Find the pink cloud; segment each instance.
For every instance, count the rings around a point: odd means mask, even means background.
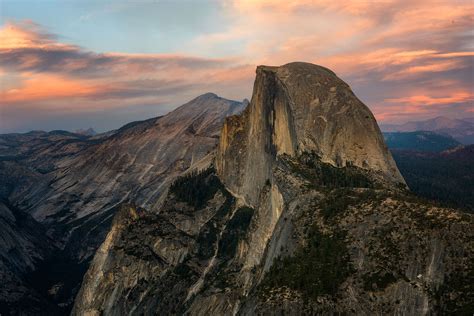
[[[455,92],[449,95],[441,96],[417,95],[406,97],[390,99],[386,99],[385,101],[391,103],[399,103],[423,106],[439,105],[450,104],[462,103],[474,101],[474,94],[470,92],[466,91],[458,91],[460,92]]]
[[[46,33],[38,26],[30,22],[17,24],[7,23],[0,31],[0,81],[11,82],[10,77],[15,76],[16,84],[1,84],[0,89],[0,108],[31,104],[33,111],[46,107],[48,100],[56,109],[63,100],[63,107],[69,107],[72,99],[87,101],[74,109],[75,111],[99,104],[102,100],[115,99],[115,108],[125,104],[131,105],[125,100],[132,100],[137,103],[160,103],[164,100],[168,100],[175,105],[186,101],[190,98],[207,91],[215,84],[217,91],[223,80],[225,85],[233,82],[240,82],[248,78],[244,73],[243,68],[230,58],[206,58],[174,54],[140,54],[110,53],[98,54],[87,51],[77,46],[63,44],[57,41],[54,36]],[[114,106],[112,102],[108,106]]]

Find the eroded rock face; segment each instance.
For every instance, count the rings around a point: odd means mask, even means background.
[[[71,159],[60,162],[60,167],[50,185],[51,189],[40,204],[31,210],[33,216],[40,221],[58,227],[59,232],[65,225],[75,228],[90,222],[93,227],[104,221],[111,221],[113,207],[125,201],[131,201],[150,210],[157,206],[161,195],[173,178],[206,156],[216,145],[223,120],[226,116],[241,112],[242,103],[224,99],[210,93],[201,96],[162,117],[146,121],[119,132],[97,145],[87,149]],[[84,257],[91,256],[90,252],[86,251],[79,256]],[[89,234],[90,227],[82,233]],[[65,236],[66,243],[71,236]],[[63,201],[62,204],[58,205],[58,201]]]
[[[178,193],[186,191],[185,187],[171,191],[163,205],[160,213],[156,214],[142,210],[130,205],[123,205],[115,218],[113,226],[105,241],[99,249],[90,268],[85,277],[83,285],[76,300],[73,315],[98,315],[102,313],[113,315],[136,314],[154,314],[162,312],[166,314],[180,313],[186,305],[193,301],[194,296],[202,290],[204,278],[213,273],[213,262],[217,262],[224,254],[218,250],[219,238],[235,209],[235,200],[220,183],[215,175],[209,172],[199,177],[196,187],[209,192],[204,199],[199,196],[200,205],[196,207],[185,202],[187,195],[183,196]]]
[[[348,85],[340,79],[331,71],[323,67],[305,63],[293,63],[278,67],[258,66],[252,100],[247,110],[241,117],[231,117],[226,120],[220,142],[216,164],[218,172],[228,187],[237,193],[245,196],[249,203],[255,203],[259,189],[269,177],[272,164],[277,156],[283,154],[294,156],[304,152],[313,152],[319,155],[322,161],[341,167],[349,164],[377,172],[389,182],[405,184],[384,142],[383,137],[371,112],[354,94]]]
[[[82,259],[89,258],[104,238],[116,207],[122,202],[130,201],[151,210],[159,203],[160,196],[174,177],[202,159],[213,150],[217,142],[223,120],[226,116],[238,113],[245,107],[242,103],[223,99],[209,92],[195,99],[164,116],[128,125],[117,131],[111,136],[99,141],[95,140],[83,141],[79,143],[82,149],[73,152],[66,146],[57,148],[55,156],[45,159],[55,164],[43,175],[38,173],[37,179],[26,185],[14,186],[9,194],[10,201],[32,216],[38,221],[49,227],[51,235],[61,243],[63,247],[73,246],[78,258]],[[32,158],[45,156],[45,150],[32,154]],[[36,167],[35,162],[28,158],[26,163]],[[47,148],[47,156],[54,149]],[[83,249],[76,249],[86,241]]]
[[[215,160],[208,160],[176,180],[156,214],[133,216],[112,230],[94,260],[75,303],[73,314],[109,315],[138,314],[234,315],[315,314],[345,313],[354,314],[396,314],[415,315],[459,313],[470,308],[474,292],[472,285],[474,250],[473,236],[474,220],[471,216],[452,209],[445,209],[417,199],[407,191],[370,112],[332,72],[322,67],[301,63],[294,63],[279,67],[258,67],[252,102],[242,115],[229,117],[225,122]]]

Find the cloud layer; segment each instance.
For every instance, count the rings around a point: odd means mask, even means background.
[[[19,24],[7,23],[0,32],[1,130],[13,130],[23,127],[22,112],[27,122],[31,122],[30,116],[40,116],[45,121],[50,117],[60,116],[64,118],[65,113],[69,113],[72,119],[86,112],[91,114],[110,112],[123,108],[129,108],[133,113],[133,108],[147,106],[152,107],[145,115],[151,116],[161,114],[201,93],[216,89],[217,92],[224,93],[219,87],[229,85],[233,82],[238,86],[239,75],[234,76],[230,73],[237,73],[242,66],[238,66],[233,59],[205,58],[181,55],[159,54],[127,54],[115,53],[97,54],[73,45],[69,45],[58,42],[55,36],[48,33],[32,22],[24,22]],[[141,117],[143,111],[136,117],[124,117],[119,124]],[[112,126],[100,126],[99,129],[117,127],[117,122],[112,122]],[[236,91],[232,97],[246,94],[242,91]],[[78,122],[75,126],[79,127],[82,123]]]
[[[196,41],[212,51],[241,40],[247,63],[254,64],[258,63],[281,64],[296,60],[301,60],[323,65],[332,69],[352,86],[357,95],[373,110],[378,120],[403,121],[440,115],[461,117],[472,112],[474,90],[474,5],[473,1],[389,0],[369,1],[363,0],[347,1],[314,0],[288,1],[241,1],[229,3],[229,11],[233,12],[233,24],[225,31],[200,37]]]
[[[259,64],[277,65],[297,60],[312,62],[331,68],[352,86],[357,95],[372,109],[379,121],[397,122],[445,115],[459,117],[472,115],[474,100],[474,34],[473,30],[474,4],[470,1],[432,1],[428,0],[394,1],[283,1],[228,1],[217,10],[227,22],[212,33],[198,34],[191,40],[183,43],[184,54],[129,54],[117,52],[96,53],[78,46],[64,43],[54,34],[31,21],[7,22],[0,30],[0,132],[44,128],[79,128],[93,124],[96,129],[105,130],[135,119],[161,114],[199,94],[211,91],[229,98],[240,99],[250,96],[255,66]]]

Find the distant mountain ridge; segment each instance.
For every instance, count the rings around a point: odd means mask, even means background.
[[[89,129],[79,129],[74,131],[74,133],[87,136],[94,136],[98,133],[92,128],[87,128]]]
[[[383,132],[404,132],[425,131],[429,131],[444,135],[448,135],[460,142],[464,144],[474,144],[474,119],[473,117],[462,119],[456,119],[440,116],[435,118],[421,121],[414,121],[401,124],[381,124],[380,127]]]
[[[418,131],[414,132],[384,132],[383,134],[387,145],[389,149],[422,151],[431,152],[438,152],[453,148],[461,145],[461,143],[449,136],[439,134],[427,131]]]

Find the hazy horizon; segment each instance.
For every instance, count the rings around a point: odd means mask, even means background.
[[[138,121],[142,121],[156,117],[166,115],[181,106],[185,104],[186,103],[171,108],[169,111],[146,117],[140,117],[119,123],[115,126],[111,128],[103,128],[99,126],[81,126],[65,128],[53,128],[53,127],[46,129],[34,129],[36,128],[14,131],[10,131],[2,132],[0,128],[0,134],[20,133],[37,132],[48,132],[61,130],[62,131],[75,132],[79,130],[86,130],[90,128],[99,134],[104,133],[118,129],[127,124],[133,122]],[[440,117],[444,117],[450,119],[458,120],[469,119],[474,119],[474,115],[472,116],[460,117],[453,117],[442,115],[437,115],[429,118],[417,120],[410,120],[399,122],[389,122],[391,121],[383,122],[377,122],[379,126],[400,125],[435,119]],[[240,100],[232,99],[228,100],[236,101],[240,102],[246,99],[250,100],[250,98],[244,98]],[[220,97],[227,99],[223,96],[217,95]],[[62,126],[60,122],[58,126]],[[209,91],[208,93],[214,93]],[[164,107],[160,109],[163,110]]]
[[[72,130],[91,127],[99,131],[115,129],[128,122],[162,115],[208,90],[228,99],[240,100],[251,97],[256,65],[280,65],[295,61],[311,62],[329,68],[350,85],[354,92],[372,111],[380,124],[397,123],[443,116],[458,118],[472,116],[474,112],[474,52],[472,26],[473,1],[353,1],[344,4],[331,1],[211,1],[177,2],[144,0],[136,2],[124,1],[7,1],[0,2],[0,133],[60,129]]]

